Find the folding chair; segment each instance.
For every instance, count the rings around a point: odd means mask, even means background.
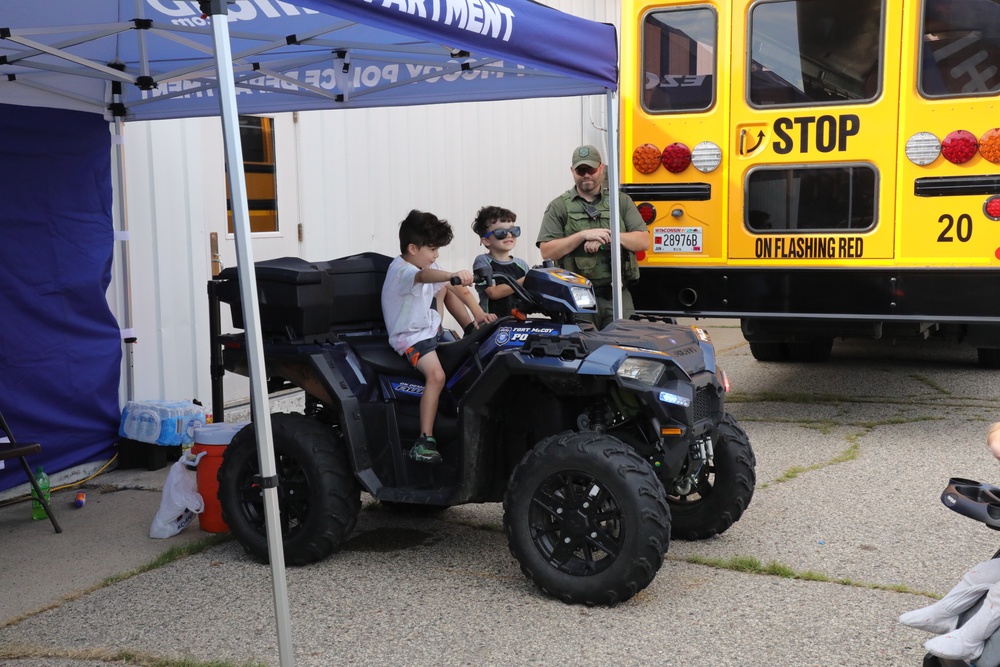
[[[45,509],[47,515],[51,521],[56,533],[61,533],[62,529],[55,517],[39,486],[35,477],[32,473],[25,456],[41,452],[41,445],[37,443],[23,445],[17,442],[9,428],[1,412],[0,415],[0,426],[11,447],[0,446],[0,460],[5,460],[18,458],[39,501]]]

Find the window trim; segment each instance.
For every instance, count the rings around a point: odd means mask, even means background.
[[[926,27],[925,27],[927,15],[926,11],[928,0],[920,0],[920,28],[917,37],[917,49],[914,75],[917,94],[924,100],[941,100],[968,99],[986,97],[1000,97],[1000,83],[994,91],[975,92],[945,93],[937,95],[926,93],[923,88],[923,70],[922,66],[924,57]],[[1000,61],[996,65],[1000,68]]]
[[[885,67],[887,19],[886,14],[886,0],[880,0],[879,52],[880,56],[879,61],[876,92],[872,97],[864,99],[825,102],[817,101],[796,102],[785,104],[761,105],[752,101],[750,97],[751,68],[753,60],[753,43],[752,39],[753,13],[762,5],[796,2],[800,0],[759,0],[748,7],[745,25],[745,41],[746,51],[744,55],[744,88],[743,95],[745,104],[752,109],[765,110],[783,109],[841,107],[848,105],[871,105],[881,100],[885,93]]]
[[[719,72],[720,68],[719,29],[720,23],[719,16],[716,6],[709,4],[693,4],[688,5],[650,8],[639,17],[639,32],[641,36],[639,58],[639,92],[637,96],[640,107],[644,113],[651,115],[701,114],[712,111],[718,103]],[[646,19],[653,14],[662,14],[697,11],[707,10],[712,14],[714,35],[711,98],[707,106],[696,109],[651,109],[647,107],[645,100],[645,86],[646,64],[645,56],[646,38]]]

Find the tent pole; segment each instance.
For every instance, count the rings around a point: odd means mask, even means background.
[[[269,560],[271,565],[280,665],[286,667],[294,666],[294,654],[292,642],[277,487],[278,481],[273,446],[256,283],[241,142],[238,131],[239,126],[226,0],[202,0],[202,10],[211,16],[221,111],[233,215],[234,229],[250,379],[251,405],[259,458],[261,483],[263,489]]]
[[[612,278],[613,316],[615,320],[621,319],[623,315],[622,300],[621,250],[620,233],[620,211],[618,129],[618,116],[615,92],[609,88],[606,92],[607,112],[607,159],[609,194]]]
[[[113,159],[116,175],[116,195],[119,213],[119,231],[115,233],[116,241],[120,241],[120,261],[122,289],[120,328],[124,349],[123,358],[127,401],[133,401],[135,385],[133,359],[133,345],[136,341],[133,329],[131,284],[130,279],[130,242],[125,184],[124,129],[124,118],[116,117],[112,126]]]

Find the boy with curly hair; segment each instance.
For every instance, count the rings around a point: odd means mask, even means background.
[[[473,322],[477,325],[497,319],[495,315],[486,315],[467,286],[473,284],[473,273],[467,270],[449,272],[436,263],[440,249],[451,242],[453,233],[449,223],[430,213],[412,210],[402,222],[399,229],[400,253],[389,266],[382,289],[381,304],[392,347],[424,375],[426,380],[419,407],[419,415],[421,434],[409,452],[410,459],[420,462],[438,463],[442,461],[433,432],[440,394],[445,384],[446,377],[436,350],[442,339],[442,305],[446,306],[463,329]],[[450,279],[460,278],[461,285],[450,285]]]

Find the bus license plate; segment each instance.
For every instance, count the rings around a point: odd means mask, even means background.
[[[702,252],[702,227],[689,227],[687,228],[655,228],[653,236],[653,251],[657,253],[678,252]]]

